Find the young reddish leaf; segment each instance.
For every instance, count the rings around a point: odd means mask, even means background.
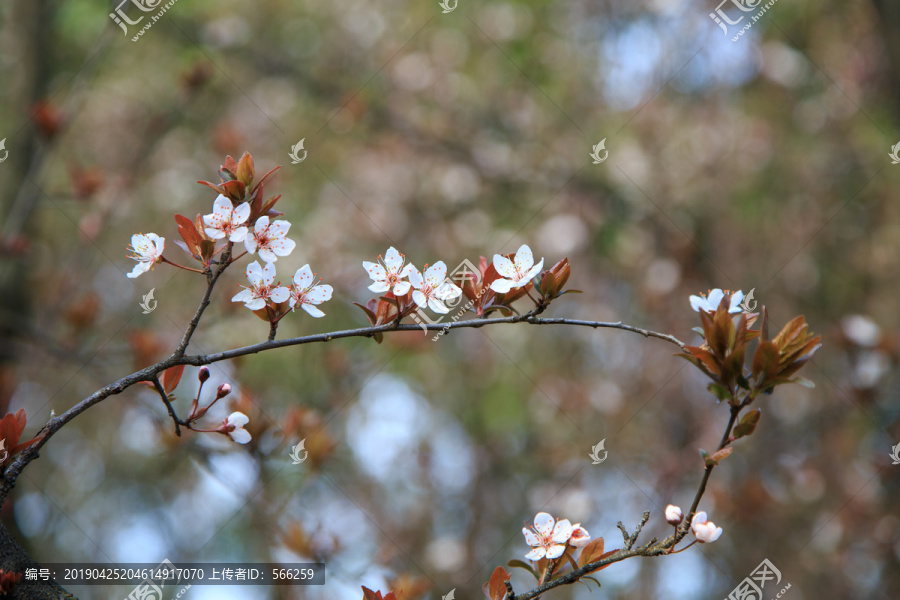
[[[236,174],[238,170],[238,163],[229,155],[227,155],[223,165],[220,166],[220,171],[225,170],[231,176],[230,179],[234,179]]]
[[[732,454],[734,447],[728,446],[716,452],[710,456],[708,460],[714,462],[712,463],[718,465],[720,461]]]
[[[182,215],[176,213],[175,218],[179,233],[187,246],[190,254],[200,257],[200,243],[203,238],[198,232],[193,221]]]
[[[366,586],[361,586],[363,591],[364,596],[364,600],[382,600],[380,592],[375,592],[365,587]]]
[[[177,386],[183,374],[185,365],[177,365],[164,371],[161,378],[161,382],[167,394],[171,394]]]
[[[505,580],[506,581],[510,579],[511,574],[507,572],[501,566],[497,566],[491,576],[488,585],[489,596],[491,600],[503,600],[506,594]]]
[[[593,540],[583,547],[579,559],[579,568],[598,559],[604,552],[604,539],[601,537]]]
[[[604,553],[594,558],[591,562],[597,562],[606,558],[618,552],[618,549],[615,549]],[[595,573],[608,567],[613,563],[608,564],[604,565],[590,571],[589,573]],[[585,564],[590,564],[589,562]]]
[[[244,184],[238,180],[224,182],[221,186],[225,192],[225,196],[232,200],[233,204],[236,206],[243,201],[245,189]]]
[[[779,367],[779,352],[778,347],[774,342],[768,341],[760,341],[755,353],[753,361],[753,376],[757,377],[761,376],[760,383],[773,379],[777,376]]]
[[[251,155],[246,151],[242,156],[238,164],[236,174],[239,180],[246,186],[250,186],[255,175],[254,163]]]
[[[210,188],[214,190],[219,194],[225,195],[225,191],[220,185],[214,184],[210,182],[198,180],[197,183],[203,185],[205,185]]]

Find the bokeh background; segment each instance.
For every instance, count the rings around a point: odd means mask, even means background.
[[[722,599],[766,557],[780,570],[791,600],[900,597],[900,470],[888,456],[900,437],[897,395],[897,283],[900,272],[900,171],[888,155],[900,138],[900,7],[888,0],[780,0],[735,43],[709,17],[714,1],[560,2],[461,0],[451,13],[429,2],[179,0],[134,43],[108,16],[115,4],[85,0],[9,0],[0,7],[0,130],[9,157],[0,164],[0,307],[2,314],[0,401],[8,411],[27,410],[27,435],[98,388],[171,353],[203,292],[203,277],[163,266],[133,281],[125,249],[133,233],[153,231],[167,238],[166,257],[184,261],[172,215],[210,213],[214,194],[195,180],[214,180],[224,157],[250,151],[260,172],[283,164],[267,191],[277,193],[298,248],[276,264],[283,280],[307,262],[336,292],[319,321],[299,312],[282,322],[279,337],[363,326],[368,279],[361,265],[394,245],[419,266],[442,259],[450,266],[527,244],[550,264],[568,256],[574,269],[569,286],[585,291],[554,302],[549,315],[628,322],[694,340],[688,295],[716,287],[752,290],[778,326],[803,313],[825,344],[804,373],[817,387],[784,386],[760,401],[762,424],[715,472],[702,506],[726,532],[719,541],[672,557],[620,563],[600,573],[601,591],[573,585],[547,598]],[[139,387],[108,399],[61,430],[24,473],[2,511],[2,522],[40,562],[324,561],[329,582],[322,588],[192,587],[187,598],[360,598],[359,586],[402,591],[404,599],[477,598],[492,569],[528,552],[520,530],[541,509],[582,524],[611,548],[621,545],[618,520],[630,529],[650,510],[645,536],[668,535],[661,511],[670,501],[688,508],[702,473],[698,448],[716,446],[728,414],[706,391],[704,380],[664,342],[614,330],[504,326],[451,332],[436,342],[417,332],[291,348],[214,365],[212,383],[230,382],[236,391],[217,406],[213,418],[241,409],[251,417],[252,444],[240,447],[217,435],[175,435],[157,396]],[[238,267],[223,277],[189,352],[212,352],[264,340],[268,326],[230,299],[244,278]],[[196,390],[196,370],[188,369],[176,395],[183,414]],[[80,598],[125,597],[129,588],[73,588]],[[302,438],[310,455],[302,465],[292,465],[287,453]],[[609,458],[593,466],[587,453],[603,438]],[[146,316],[137,305],[152,287],[159,307]],[[602,139],[610,155],[597,166],[587,154]],[[287,153],[302,138],[308,157],[294,166]],[[512,579],[519,593],[530,585],[521,570]]]

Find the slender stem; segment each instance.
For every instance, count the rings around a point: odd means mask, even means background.
[[[205,310],[210,302],[211,294],[218,279],[229,265],[229,258],[231,250],[231,245],[229,242],[218,264],[218,268],[213,273],[211,270],[206,271],[207,279],[207,288],[196,311],[189,324],[185,332],[181,341],[173,354],[173,357],[182,357],[196,329]]]
[[[692,503],[689,513],[686,518],[686,522],[690,523],[698,507],[715,464],[708,464],[706,468],[699,488]],[[716,450],[721,450],[728,444],[732,429],[739,414],[741,409],[739,406],[732,406],[729,421],[719,446]]]
[[[272,320],[270,323],[270,330],[267,341],[271,342],[275,340],[279,320]]]
[[[160,382],[158,376],[154,375],[152,378],[152,382],[156,390],[161,397],[168,411],[168,412],[174,423],[176,436],[181,436],[180,425],[182,424],[186,424],[179,419],[168,397],[169,396]]]
[[[185,266],[174,262],[162,256],[160,258],[162,262],[169,264],[176,267],[184,270],[202,274],[206,272],[205,271]]]

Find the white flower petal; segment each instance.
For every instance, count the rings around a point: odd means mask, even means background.
[[[252,439],[249,432],[242,428],[238,428],[233,431],[229,432],[229,434],[233,440],[237,443],[244,444],[248,443]]]
[[[538,561],[546,555],[546,550],[542,547],[538,547],[533,549],[525,555],[526,558],[533,561]]]
[[[552,534],[555,523],[555,519],[549,514],[545,512],[540,512],[535,516],[534,523],[534,530],[541,536],[546,537]]]
[[[251,211],[249,203],[245,202],[235,208],[232,215],[231,220],[234,225],[240,225],[246,222],[250,215]]]
[[[428,306],[429,301],[427,297],[419,290],[417,289],[412,292],[412,297],[415,304],[421,308],[424,308]]]
[[[498,254],[495,254],[493,258],[493,265],[498,274],[506,278],[514,278],[516,275],[515,266],[512,261],[505,257]]]
[[[513,288],[514,284],[513,282],[507,279],[498,279],[491,282],[490,289],[498,293],[505,293],[509,291]]]
[[[366,270],[369,274],[370,278],[376,281],[380,281],[386,279],[387,273],[384,267],[380,264],[367,261],[363,261],[362,265]]]
[[[300,306],[304,310],[313,317],[320,318],[325,316],[325,313],[313,305],[305,303]]]
[[[519,272],[522,273],[526,272],[531,269],[534,264],[533,254],[529,246],[523,244],[518,250],[515,256],[515,264]]]
[[[259,287],[263,280],[263,269],[257,261],[254,261],[248,265],[245,272],[248,279],[254,287]]]
[[[307,264],[297,270],[293,278],[295,285],[299,288],[305,290],[313,283],[313,274],[308,264]]]
[[[397,272],[399,271],[403,264],[404,260],[402,256],[394,247],[390,247],[387,251],[384,257],[384,263],[387,268],[392,271]]]
[[[331,299],[333,291],[332,285],[322,284],[324,285],[317,285],[307,292],[306,297],[311,304],[320,304]]]
[[[242,427],[248,423],[249,423],[249,417],[241,412],[234,412],[229,415],[227,419],[227,423],[236,427]]]
[[[566,548],[564,544],[556,544],[549,547],[546,552],[546,557],[549,559],[554,559],[560,557],[564,552]]]
[[[417,290],[421,290],[425,282],[425,281],[422,275],[417,269],[413,268],[409,270],[408,275],[409,280],[413,287],[417,289]]]
[[[527,544],[531,546],[540,546],[540,540],[536,534],[532,530],[528,528],[523,528],[522,531],[525,537]]]
[[[450,311],[439,299],[435,298],[428,299],[428,304],[429,308],[436,313],[441,314],[446,314]]]
[[[407,281],[402,281],[394,284],[393,292],[395,296],[403,296],[407,294],[411,288],[411,284]]]

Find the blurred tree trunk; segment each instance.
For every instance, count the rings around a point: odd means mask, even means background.
[[[32,123],[8,133],[6,146],[9,153],[3,164],[5,182],[0,188],[0,245],[7,250],[0,253],[0,367],[0,414],[7,413],[11,396],[16,386],[15,364],[20,354],[22,332],[31,315],[31,299],[28,289],[27,246],[18,251],[15,247],[19,242],[31,239],[37,228],[31,218],[40,193],[33,183],[43,161],[43,145]],[[3,82],[10,91],[10,103],[18,119],[15,125],[20,127],[29,118],[33,107],[47,92],[46,85],[49,78],[51,45],[49,0],[15,0],[5,6],[6,18],[3,34],[5,41],[20,49],[13,77]],[[26,568],[39,566],[15,539],[14,523],[8,518],[6,523],[0,521],[0,567],[3,571],[24,574]],[[9,596],[14,599],[71,597],[52,581],[46,585],[15,586]],[[3,511],[6,516],[12,515],[11,506],[8,502]]]
[[[895,0],[872,0],[874,6],[880,17],[879,21],[881,26],[882,38],[884,42],[890,69],[889,80],[890,92],[896,117],[900,120],[900,3]]]

